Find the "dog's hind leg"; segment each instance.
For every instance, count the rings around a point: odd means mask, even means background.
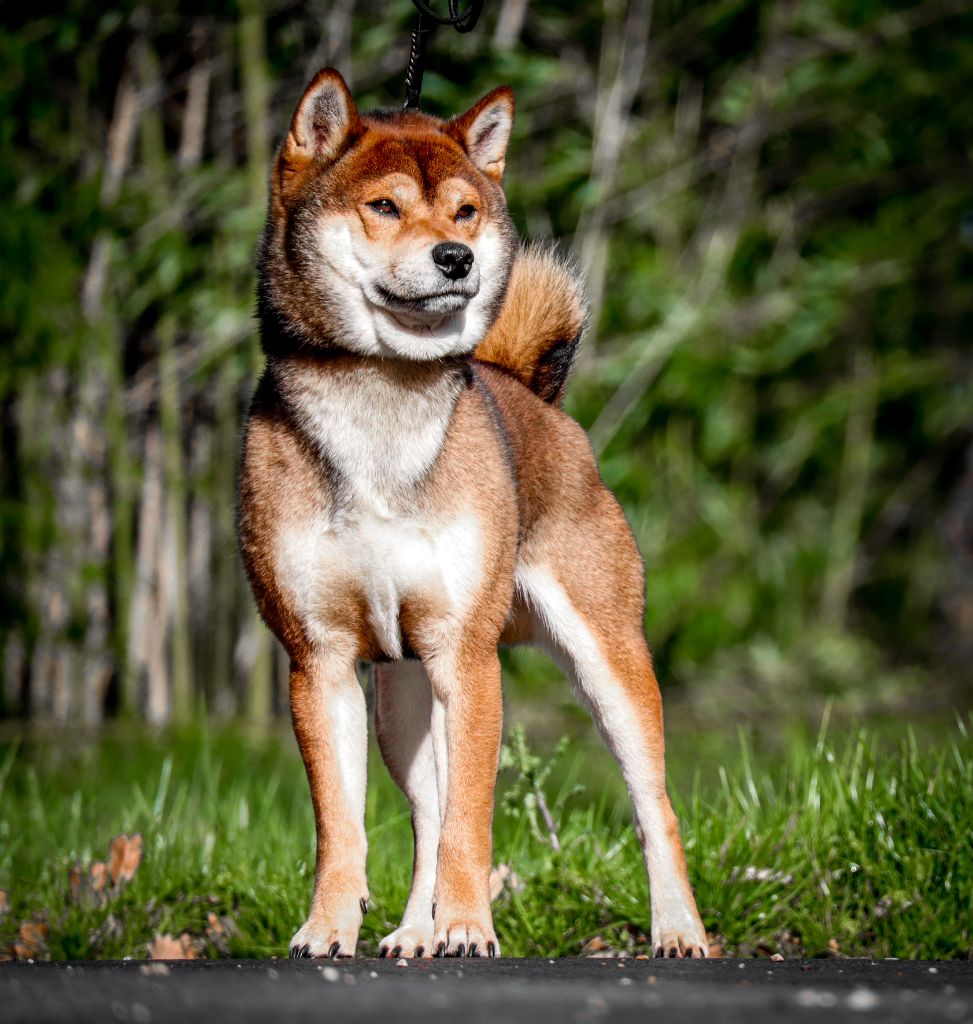
[[[706,937],[689,883],[677,821],[666,793],[661,698],[642,630],[641,567],[631,537],[623,541],[620,531],[594,530],[576,546],[561,531],[554,545],[545,545],[544,560],[527,562],[518,569],[518,590],[535,614],[535,639],[546,647],[572,678],[579,695],[590,708],[602,734],[620,766],[634,805],[637,832],[650,882],[652,948],[656,956],[701,957],[708,954]]]
[[[417,660],[375,666],[376,731],[383,758],[394,780],[411,802],[414,837],[413,881],[410,895],[399,927],[379,943],[379,957],[432,957],[434,926],[432,911],[441,823],[439,788],[434,742],[434,715],[431,685],[422,663]]]
[[[290,957],[353,957],[368,896],[364,818],[367,759],[367,714],[363,693],[354,670],[354,659],[309,655],[304,664],[291,666],[290,697],[293,723],[309,780],[317,830],[317,857],[314,889],[309,917],[291,940]]]

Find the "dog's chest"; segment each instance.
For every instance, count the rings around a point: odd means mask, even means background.
[[[288,396],[303,432],[336,477],[330,511],[314,513],[281,534],[278,558],[281,580],[287,585],[311,635],[328,636],[331,592],[346,592],[349,584],[367,609],[367,627],[384,654],[394,659],[402,655],[400,609],[415,597],[451,616],[466,609],[480,574],[480,523],[471,509],[453,515],[427,506],[418,494],[442,448],[458,394],[454,381],[433,388],[397,389],[366,375],[351,387],[345,378],[309,380]]]

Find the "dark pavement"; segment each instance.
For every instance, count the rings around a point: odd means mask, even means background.
[[[574,959],[426,960],[398,967],[394,961],[359,959],[351,961],[263,961],[27,963],[0,963],[0,1021],[39,1024],[49,1021],[110,1022],[234,1022],[289,1021],[489,1022],[496,1024],[638,1021],[659,1024],[678,1021],[761,1022],[796,1021],[973,1022],[973,962],[940,962],[844,960],[713,960],[709,961]]]

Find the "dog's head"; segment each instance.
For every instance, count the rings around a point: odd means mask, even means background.
[[[513,97],[510,88],[495,89],[463,115],[446,122],[412,110],[359,114],[341,74],[328,68],[314,78],[300,101],[272,169],[268,223],[260,261],[260,302],[266,336],[269,316],[292,343],[344,348],[361,354],[424,360],[471,352],[499,312],[517,245],[501,186],[506,149],[513,121]]]

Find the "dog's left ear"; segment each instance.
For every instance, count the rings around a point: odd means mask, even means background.
[[[490,92],[476,103],[470,110],[448,122],[448,130],[464,148],[475,166],[498,183],[502,182],[507,147],[512,129],[514,114],[514,96],[510,87],[502,86]]]

